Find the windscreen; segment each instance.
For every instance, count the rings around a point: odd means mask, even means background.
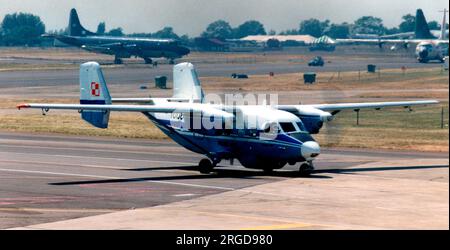
[[[280,123],[280,125],[283,131],[286,133],[296,132],[296,129],[293,123],[287,122],[283,123]]]

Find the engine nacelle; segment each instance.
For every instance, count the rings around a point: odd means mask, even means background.
[[[308,106],[300,106],[296,107],[297,112],[295,112],[295,116],[296,114],[302,121],[307,131],[311,134],[317,134],[323,126],[324,123],[327,122],[331,121],[335,118],[334,117],[331,113],[327,112]]]
[[[299,116],[299,117],[302,121],[304,125],[306,130],[311,134],[318,134],[320,130],[323,126],[324,122],[318,117],[304,116]]]

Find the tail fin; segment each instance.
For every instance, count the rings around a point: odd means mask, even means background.
[[[72,36],[83,36],[94,35],[96,34],[92,32],[87,30],[81,25],[76,9],[72,9],[70,13],[69,24],[69,35]]]
[[[103,75],[102,71],[99,64],[95,62],[88,62],[80,65],[80,104],[102,105],[111,104],[111,97],[105,81]],[[84,111],[81,113],[82,119],[86,121],[92,125],[99,128],[107,128],[108,126],[110,111]]]
[[[173,73],[173,85],[174,93],[173,98],[189,99],[190,100],[203,102],[204,95],[197,73],[193,64],[189,63],[181,63],[174,66]]]
[[[431,39],[435,38],[431,33],[427,22],[423,12],[421,9],[418,9],[416,13],[415,30],[415,35],[416,39]]]

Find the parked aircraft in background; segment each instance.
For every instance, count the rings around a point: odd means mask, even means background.
[[[152,63],[152,58],[168,58],[172,64],[176,58],[180,58],[190,53],[189,49],[180,45],[178,41],[170,39],[155,39],[143,38],[123,37],[101,36],[87,30],[80,23],[78,15],[75,9],[72,9],[70,14],[69,25],[69,35],[44,35],[48,37],[53,37],[64,43],[84,49],[93,52],[112,55],[115,56],[114,64],[122,64],[122,58],[129,58],[133,56],[143,58],[146,64]]]
[[[411,32],[400,33],[380,36],[379,38],[384,39],[390,39],[394,38],[403,39],[437,39],[444,40],[449,37],[448,29],[446,29],[446,13],[449,11],[445,9],[442,12],[444,13],[443,20],[441,24],[441,30],[430,30],[427,22],[423,12],[421,9],[418,9],[416,13],[415,31]]]
[[[416,57],[419,62],[426,63],[430,61],[435,60],[442,62],[444,61],[445,56],[448,56],[448,48],[449,44],[448,35],[448,29],[446,29],[446,14],[448,11],[444,9],[444,14],[441,31],[430,31],[428,24],[422,10],[418,9],[416,15],[415,32],[402,33],[384,36],[374,37],[370,37],[363,39],[358,38],[348,39],[335,39],[339,43],[358,43],[377,44],[381,47],[385,44],[394,44],[391,48],[393,50],[397,49],[398,47],[409,48],[411,44],[416,44]],[[435,36],[437,32],[439,32],[438,36]],[[402,39],[400,37],[409,37]]]
[[[19,109],[31,108],[40,109],[45,113],[52,109],[77,110],[85,121],[98,128],[108,128],[110,112],[114,111],[135,112],[142,113],[169,137],[182,146],[192,151],[207,156],[199,164],[199,170],[203,173],[208,173],[223,160],[230,160],[237,159],[245,167],[268,171],[281,168],[288,164],[301,163],[299,170],[301,175],[309,175],[314,171],[313,162],[321,153],[320,146],[311,135],[319,133],[324,123],[331,122],[338,113],[343,110],[378,109],[393,107],[410,107],[414,105],[436,104],[438,101],[415,101],[393,102],[296,105],[231,105],[207,103],[196,72],[193,65],[189,63],[181,63],[174,67],[173,78],[174,94],[172,98],[138,98],[112,99],[98,63],[88,62],[80,66],[80,104],[42,104],[34,103],[17,105]],[[112,103],[136,103],[134,104],[114,104]]]

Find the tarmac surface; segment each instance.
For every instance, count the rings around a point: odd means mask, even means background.
[[[367,64],[374,64],[380,69],[399,69],[404,66],[408,68],[418,68],[435,67],[440,64],[435,63],[423,64],[418,63],[414,57],[389,57],[389,55],[367,58],[366,60],[347,59],[343,56],[337,61],[333,61],[327,64],[323,67],[308,67],[305,62],[285,62],[269,63],[265,62],[245,63],[231,63],[221,62],[215,63],[201,62],[195,63],[198,74],[203,77],[231,77],[232,73],[254,75],[268,74],[273,71],[275,74],[312,72],[341,72],[350,71],[367,70]],[[78,69],[59,69],[57,70],[34,70],[6,71],[0,72],[0,88],[46,86],[78,85]],[[147,84],[154,81],[155,76],[167,76],[170,82],[172,78],[173,65],[162,64],[156,68],[142,64],[130,64],[103,68],[105,79],[109,84]],[[27,60],[23,63],[29,63]],[[23,59],[16,59],[20,61]]]
[[[299,178],[296,172],[298,166],[289,166],[270,175],[225,163],[210,175],[201,175],[195,167],[202,156],[191,153],[169,141],[140,140],[49,135],[37,135],[0,132],[0,228],[39,229],[376,229],[448,229],[449,213],[449,162],[447,153],[430,153],[345,149],[325,149],[316,162],[317,173],[310,178]]]

